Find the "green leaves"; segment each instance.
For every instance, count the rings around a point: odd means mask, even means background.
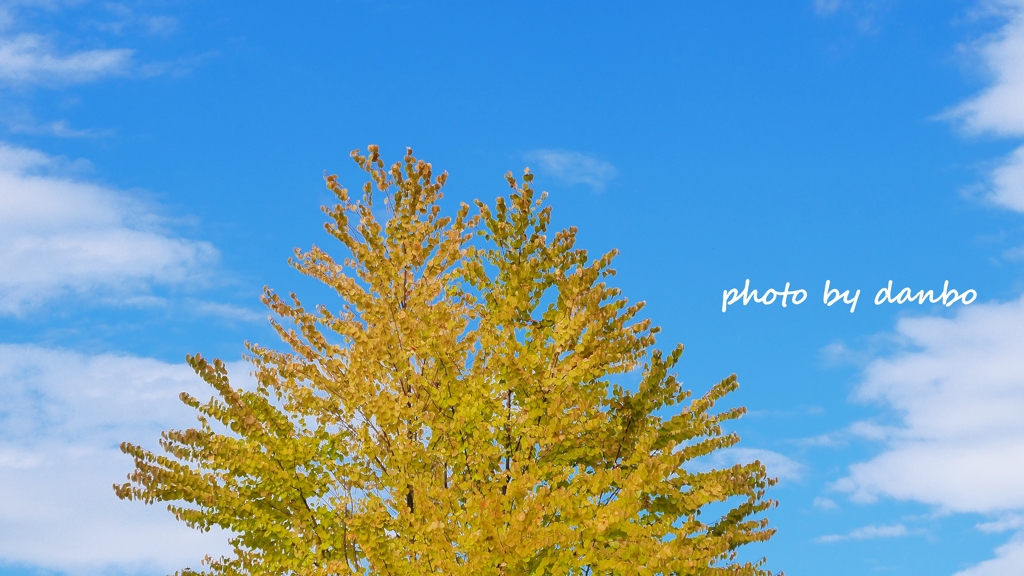
[[[666,355],[653,348],[657,329],[607,281],[615,252],[593,259],[575,245],[575,228],[549,233],[551,208],[532,189],[533,174],[505,177],[513,191],[490,207],[478,201],[475,215],[463,204],[452,218],[440,215],[445,175],[408,152],[402,162],[386,167],[374,145],[366,157],[354,151],[353,158],[371,177],[357,201],[329,175],[325,180],[340,202],[324,211],[330,219],[325,229],[341,243],[341,260],[316,246],[290,261],[300,273],[322,281],[339,295],[337,301],[308,309],[294,293],[287,299],[268,289],[262,299],[278,318],[272,322],[287,351],[247,343],[258,386],[253,391],[232,388],[223,364],[196,356],[187,361],[217,394],[206,403],[183,394],[182,400],[197,411],[198,428],[163,433],[161,456],[127,443],[121,447],[137,465],[128,482],[114,488],[120,498],[168,502],[176,517],[201,530],[216,525],[234,531],[235,557],[206,563],[213,574],[768,574],[757,565],[735,563],[736,547],[770,538],[773,532],[759,515],[774,504],[763,495],[773,483],[759,462],[705,473],[687,470],[687,462],[738,442],[734,435],[723,435],[721,424],[742,414],[742,408],[712,414],[715,403],[738,386],[733,375],[692,401],[671,372],[683,352],[681,345]],[[738,502],[727,514],[704,523],[699,513],[710,503]],[[639,390],[632,392],[613,384],[615,377],[641,370]],[[380,223],[374,203],[386,209],[389,218]]]

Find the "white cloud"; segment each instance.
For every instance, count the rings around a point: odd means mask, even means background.
[[[0,38],[0,80],[13,84],[54,84],[59,85],[83,83],[93,81],[102,77],[127,74],[133,52],[129,49],[99,49],[79,51],[68,54],[58,54],[53,46],[41,36],[33,34],[20,34],[10,38]]]
[[[883,452],[871,460],[851,465],[848,476],[836,483],[836,488],[849,492],[854,500],[871,501],[881,496],[932,504],[942,511],[1002,514],[997,520],[978,524],[978,529],[989,533],[1022,529],[1024,521],[1016,512],[1024,508],[1024,385],[1024,296],[1010,302],[974,305],[963,309],[953,318],[926,317],[901,319],[895,331],[904,348],[893,356],[869,362],[857,394],[861,399],[879,401],[895,410],[900,419],[896,427],[863,421],[852,426],[849,431],[887,444]],[[996,550],[996,557],[957,573],[956,576],[999,576],[1015,573],[1024,562],[1024,532],[1019,532],[1010,542]],[[831,535],[820,541],[854,538],[852,533],[846,537]]]
[[[976,527],[983,532],[992,533],[997,533],[1024,528],[1024,515],[1010,514],[992,522],[979,523]]]
[[[896,331],[906,338],[908,348],[896,358],[877,360],[870,365],[861,391],[862,397],[886,401],[902,415],[903,428],[887,432],[888,449],[870,461],[851,466],[849,475],[836,485],[851,492],[855,499],[872,499],[880,495],[931,503],[946,511],[1003,514],[998,520],[978,524],[979,531],[994,532],[1022,529],[1024,523],[1015,511],[1024,510],[1024,365],[1024,296],[1011,303],[981,305],[963,311],[954,319],[926,318],[900,321]],[[966,132],[1007,137],[1024,137],[1024,0],[990,0],[981,6],[1004,17],[1005,25],[973,47],[993,80],[981,93],[944,113],[944,118],[958,121]],[[986,199],[997,206],[1024,213],[1024,146],[1020,146],[990,171]],[[959,572],[954,576],[1000,576],[1019,572],[1024,562],[1024,530],[996,551],[996,557]],[[1024,248],[1006,251],[1006,259],[1017,259]]]
[[[958,122],[966,132],[977,134],[987,133],[1007,137],[1024,137],[1024,0],[993,0],[984,5],[1002,16],[1006,22],[1000,30],[986,37],[973,48],[993,80],[991,84],[978,95],[946,111],[941,117]],[[990,172],[987,199],[996,205],[1024,213],[1024,146],[1018,148]]]
[[[7,6],[0,5],[0,31],[4,31],[13,23],[14,19],[10,11]]]
[[[112,130],[79,129],[73,128],[67,120],[56,120],[56,121],[40,123],[29,121],[7,121],[8,129],[13,133],[18,133],[40,135],[49,135],[61,138],[96,138],[113,135]]]
[[[816,538],[816,542],[829,543],[847,540],[864,540],[868,539],[900,537],[910,534],[903,524],[895,524],[897,525],[877,526],[872,525],[858,528],[845,535],[827,535]]]
[[[797,439],[792,442],[798,446],[811,447],[830,447],[845,446],[847,442],[844,434],[840,433],[834,433],[830,434],[821,434],[816,436]]]
[[[954,318],[923,317],[901,319],[895,329],[905,348],[892,357],[876,359],[867,366],[858,394],[860,399],[878,401],[894,409],[900,420],[899,426],[874,426],[867,423],[850,428],[887,443],[883,452],[871,460],[851,465],[849,475],[835,486],[850,493],[855,500],[870,501],[880,496],[927,503],[949,512],[997,513],[1024,509],[1024,393],[1024,296],[1012,302],[975,305],[961,310]]]
[[[838,11],[842,6],[842,2],[839,0],[815,0],[814,5],[815,11],[817,14],[826,16],[831,15]]]
[[[0,315],[22,314],[48,300],[69,293],[95,295],[101,292],[108,298],[121,299],[142,295],[154,284],[178,284],[202,279],[205,267],[216,260],[217,252],[211,244],[176,237],[156,228],[159,219],[152,211],[123,193],[68,177],[45,175],[41,171],[55,166],[57,161],[37,151],[0,145]]]
[[[1012,261],[1024,261],[1024,246],[1018,246],[1007,250],[1002,253],[1002,257],[1007,260]]]
[[[996,558],[982,562],[968,569],[955,573],[954,576],[1009,576],[1015,574],[1019,574],[1024,563],[1024,535],[1019,535],[1008,543],[996,549]]]
[[[866,34],[876,34],[879,30],[879,19],[892,3],[888,0],[814,0],[813,4],[815,13],[820,17],[829,18],[842,14],[851,20],[860,32]]]
[[[0,494],[0,563],[18,563],[79,574],[120,573],[147,570],[171,571],[188,566],[198,567],[198,562],[207,552],[215,556],[229,552],[224,532],[199,533],[179,524],[163,507],[118,501],[110,485],[122,482],[132,466],[131,460],[116,449],[119,442],[127,440],[155,448],[158,432],[171,427],[182,428],[194,424],[192,412],[177,400],[178,393],[186,390],[202,399],[212,392],[184,363],[174,365],[152,359],[110,354],[91,356],[27,345],[0,345]],[[233,375],[246,373],[247,365],[240,363],[228,366]]]
[[[743,464],[759,460],[766,468],[768,475],[783,480],[799,480],[802,476],[804,469],[803,465],[778,452],[762,449],[733,447],[715,452],[707,457],[692,462],[693,470],[721,469],[738,464]]]
[[[945,113],[944,117],[959,121],[964,129],[972,133],[989,133],[1005,136],[1024,136],[1024,0],[999,0],[986,3],[988,7],[999,12],[1007,20],[1001,29],[985,38],[972,49],[979,57],[992,80],[991,85],[976,96],[952,108]]]
[[[146,30],[151,34],[164,36],[172,34],[178,29],[179,23],[177,19],[169,16],[149,16],[142,19]]]
[[[813,501],[813,507],[823,510],[834,510],[839,508],[838,504],[833,500],[829,498],[825,497],[816,497]]]
[[[231,304],[196,300],[191,300],[186,302],[186,306],[192,310],[202,315],[219,317],[227,321],[258,322],[267,320],[268,316],[268,311],[258,311],[248,308]]]
[[[165,36],[172,34],[178,29],[179,23],[176,17],[151,15],[137,12],[126,4],[113,2],[104,3],[104,9],[113,19],[104,19],[87,21],[87,26],[106,32],[120,35],[131,30],[138,30],[150,35]]]
[[[618,171],[614,165],[590,155],[577,152],[545,149],[531,151],[525,155],[527,160],[539,162],[541,171],[549,174],[568,183],[581,183],[586,184],[597,190],[602,190],[608,181],[612,179],[617,175]]]
[[[1020,146],[1012,153],[996,168],[990,174],[991,184],[986,199],[999,206],[1020,212],[1024,212],[1024,146]],[[1024,98],[1024,90],[1019,97]]]

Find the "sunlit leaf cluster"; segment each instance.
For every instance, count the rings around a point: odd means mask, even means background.
[[[291,260],[296,270],[325,284],[338,295],[330,304],[307,306],[294,293],[286,297],[268,289],[263,296],[286,351],[248,343],[257,384],[253,390],[231,385],[223,362],[190,356],[189,363],[216,393],[208,402],[182,393],[182,400],[198,412],[197,428],[164,432],[159,453],[126,443],[121,448],[136,461],[128,483],[114,487],[120,498],[167,503],[177,518],[198,529],[220,526],[233,532],[233,557],[207,560],[204,570],[212,574],[565,575],[767,575],[761,564],[737,561],[736,548],[773,535],[762,513],[774,504],[764,493],[774,482],[759,462],[702,472],[692,462],[738,442],[721,424],[742,415],[743,408],[713,413],[714,403],[738,386],[732,375],[693,399],[672,373],[683,347],[664,353],[654,348],[657,328],[638,316],[644,304],[630,303],[608,282],[614,252],[594,259],[576,245],[576,229],[549,231],[551,209],[532,188],[533,174],[505,175],[512,192],[490,204],[461,205],[453,216],[442,215],[440,203],[447,173],[434,176],[431,165],[408,155],[387,167],[373,145],[366,156],[354,151],[353,158],[371,178],[355,198],[330,175],[326,180],[339,202],[328,209],[326,231],[340,243],[338,259],[317,246]]]

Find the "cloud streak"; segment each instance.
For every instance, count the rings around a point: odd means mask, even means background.
[[[886,428],[865,423],[850,430],[863,430],[886,443],[886,449],[873,459],[850,466],[850,474],[836,485],[858,501],[871,501],[880,496],[928,503],[950,512],[1000,513],[1024,508],[1024,420],[1019,416],[1024,413],[1024,296],[1012,302],[984,304],[965,308],[954,318],[921,317],[900,319],[896,328],[896,337],[905,344],[903,350],[892,357],[875,359],[868,365],[857,393],[859,399],[879,402],[895,410],[901,425]]]
[[[896,326],[896,338],[903,348],[890,357],[877,358],[868,364],[856,395],[863,400],[879,402],[896,412],[898,423],[892,427],[864,421],[851,427],[851,432],[885,443],[885,449],[873,459],[851,465],[848,475],[833,486],[849,493],[854,501],[869,502],[881,497],[915,501],[933,505],[943,512],[986,513],[999,518],[976,526],[983,532],[1019,531],[1008,543],[996,550],[996,557],[959,572],[955,576],[1000,576],[1017,572],[1024,561],[1024,523],[1019,513],[1024,507],[1024,404],[1024,295],[1012,302],[974,305],[963,309],[953,318],[926,317],[901,319]],[[832,535],[819,540],[823,542],[854,538],[853,532],[845,537]]]
[[[984,561],[979,564],[965,570],[957,572],[953,576],[1007,576],[1018,572],[1024,564],[1024,536],[1020,535],[996,550],[996,558]]]
[[[59,165],[58,161],[37,151],[0,144],[0,315],[21,315],[52,299],[69,294],[99,297],[121,301],[133,296],[144,295],[155,285],[194,283],[205,278],[205,269],[217,260],[218,254],[212,244],[177,237],[159,229],[160,218],[148,208],[124,193],[72,178],[47,175],[45,171]]]
[[[528,153],[524,156],[529,162],[538,162],[540,171],[571,184],[586,184],[598,191],[603,190],[609,180],[613,179],[618,173],[617,168],[611,163],[601,160],[594,156],[578,152],[547,149],[539,149]]]
[[[72,127],[67,120],[59,120],[43,123],[39,123],[29,120],[7,121],[8,129],[13,133],[54,136],[58,138],[99,138],[113,135],[113,130],[77,129]]]
[[[822,543],[830,543],[848,540],[864,540],[868,539],[900,537],[908,535],[909,533],[905,526],[900,523],[895,525],[878,526],[872,525],[858,528],[845,535],[827,535],[817,538],[816,541]]]
[[[979,57],[985,70],[992,79],[991,85],[977,95],[945,112],[944,117],[958,122],[965,131],[975,134],[989,133],[1001,136],[1024,136],[1024,0],[1000,0],[988,3],[989,7],[995,9],[1006,21],[1001,29],[985,38],[972,49]]]
[[[955,122],[966,132],[972,134],[989,134],[1002,137],[1024,137],[1024,0],[995,0],[985,5],[1006,19],[1003,28],[985,38],[972,49],[979,57],[985,70],[991,77],[991,84],[977,95],[946,111],[940,117]],[[989,189],[986,199],[1000,207],[1024,213],[1024,145],[1005,157],[989,175]]]
[[[1024,213],[1024,146],[1021,146],[1004,159],[990,174],[991,183],[988,200],[1001,207]],[[1024,90],[1020,95],[1024,99]]]
[[[154,447],[160,430],[191,426],[195,421],[192,412],[177,400],[178,393],[185,390],[201,398],[210,396],[210,389],[184,365],[118,354],[87,355],[35,346],[0,344],[0,494],[0,563],[20,563],[77,574],[116,573],[146,570],[168,572],[190,565],[195,567],[206,552],[216,556],[230,552],[224,532],[201,533],[185,527],[159,506],[150,507],[118,501],[110,485],[123,481],[133,464],[118,450],[119,441],[130,441]],[[247,371],[247,364],[230,364],[233,378]]]
[[[692,466],[694,470],[703,471],[728,468],[737,464],[744,464],[758,460],[764,465],[769,476],[776,477],[782,480],[798,480],[803,476],[804,466],[798,462],[780,453],[763,449],[734,447],[718,451],[707,457],[693,462]]]
[[[97,49],[61,54],[42,36],[34,34],[20,34],[10,38],[0,38],[0,80],[9,84],[22,85],[40,84],[47,85],[65,85],[91,82],[104,77],[128,74],[133,53],[132,49]]]

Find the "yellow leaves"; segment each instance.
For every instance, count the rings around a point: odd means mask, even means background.
[[[326,228],[346,253],[337,260],[318,246],[296,254],[291,266],[333,289],[339,299],[308,309],[293,295],[289,302],[267,288],[261,300],[278,316],[273,325],[289,352],[247,343],[258,384],[254,392],[233,388],[223,363],[190,356],[188,362],[218,395],[207,403],[183,394],[181,400],[198,412],[198,428],[165,433],[160,456],[127,443],[121,448],[137,465],[127,484],[114,487],[120,498],[173,502],[174,515],[199,529],[220,524],[236,533],[234,558],[207,564],[213,574],[505,574],[659,574],[704,572],[710,565],[740,576],[767,574],[756,565],[736,565],[730,555],[741,544],[767,539],[773,532],[757,515],[773,504],[762,496],[771,482],[760,463],[697,474],[684,468],[690,460],[736,443],[737,437],[722,434],[721,423],[743,414],[740,408],[712,415],[715,402],[737,386],[734,375],[664,418],[655,414],[689,398],[672,373],[682,346],[665,355],[653,348],[657,327],[636,317],[644,303],[631,304],[601,280],[611,276],[615,251],[593,260],[575,246],[575,227],[549,234],[550,210],[532,190],[533,174],[505,178],[514,191],[490,207],[478,201],[475,216],[462,204],[454,218],[442,217],[439,203],[447,173],[434,177],[432,166],[411,154],[386,169],[377,146],[370,146],[366,156],[353,151],[352,158],[370,177],[361,199],[351,199],[332,174],[324,179],[341,203],[324,211],[330,220]],[[707,524],[695,520],[707,503],[738,500],[740,504]],[[609,386],[616,376],[641,369],[637,391]],[[385,222],[371,209],[375,194],[384,194],[388,208]]]

